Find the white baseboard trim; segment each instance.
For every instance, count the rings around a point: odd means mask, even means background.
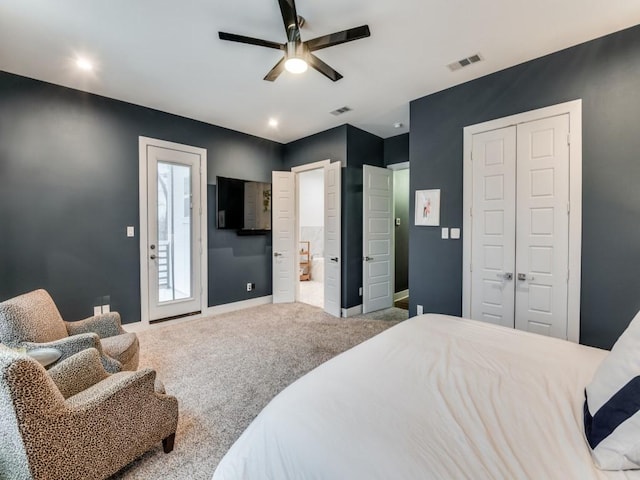
[[[213,315],[241,310],[247,308],[269,304],[273,303],[273,298],[272,294],[267,296],[259,297],[251,299],[210,307],[202,313],[206,315]]]
[[[341,309],[342,317],[345,318],[351,317],[357,315],[362,314],[362,305],[356,305],[358,306],[351,307],[347,309],[343,308]]]
[[[394,302],[401,299],[406,298],[409,296],[409,290],[407,289],[404,290],[399,292],[394,293],[393,300],[394,298]]]
[[[126,332],[138,332],[159,327],[178,324],[214,315],[231,312],[257,306],[269,304],[273,303],[273,297],[271,295],[261,297],[209,307],[200,314],[187,316],[161,322],[149,324],[145,324],[142,322],[131,323],[122,325]]]

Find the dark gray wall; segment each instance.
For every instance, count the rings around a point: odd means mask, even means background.
[[[207,148],[209,179],[219,175],[265,180],[270,179],[270,171],[282,167],[282,145],[222,128],[137,106],[9,74],[0,72],[0,227],[2,242],[0,250],[0,300],[40,287],[46,288],[52,295],[65,318],[72,320],[90,315],[97,296],[110,295],[112,309],[120,311],[125,323],[140,320],[139,255],[139,237],[126,238],[126,225],[139,225],[138,186],[138,135],[146,136]],[[209,224],[209,284],[211,305],[271,294],[270,237],[239,238],[234,233],[215,230]],[[246,293],[246,284],[255,280],[256,291]]]
[[[384,139],[384,166],[388,166],[394,164],[401,163],[409,161],[409,133],[398,135]]]
[[[347,161],[347,125],[343,125],[283,145],[283,169],[287,171],[293,167],[329,159],[332,161],[341,161],[345,166]]]
[[[611,346],[640,307],[640,277],[637,271],[640,260],[640,177],[638,113],[640,109],[640,54],[640,27],[635,27],[476,80],[411,102],[410,156],[411,160],[411,194],[418,189],[441,188],[441,224],[455,226],[462,226],[462,187],[463,127],[474,124],[579,98],[583,98],[583,216],[581,326],[581,343],[607,348]],[[411,311],[415,312],[416,304],[423,304],[426,312],[437,312],[457,315],[461,314],[462,242],[440,241],[440,229],[410,226],[410,269]]]
[[[343,241],[346,248],[343,258],[343,281],[343,302],[347,308],[362,304],[362,298],[359,293],[359,289],[362,285],[363,230],[363,164],[384,167],[384,142],[381,138],[352,126],[348,124],[347,137],[347,167],[343,172],[345,178],[343,192],[343,229],[347,234]]]

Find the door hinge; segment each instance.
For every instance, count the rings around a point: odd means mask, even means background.
[[[571,135],[569,134],[567,134],[567,145],[570,145],[571,143]]]
[[[470,272],[473,272],[473,266],[474,265],[470,264]]]
[[[473,161],[474,158],[473,151],[472,149],[470,156],[470,160]]]
[[[567,206],[567,213],[570,214],[570,204],[568,201]]]
[[[569,282],[570,276],[570,271],[568,268],[567,273],[566,277],[568,283]]]
[[[470,207],[470,211],[469,213],[470,217],[473,217],[473,207]]]

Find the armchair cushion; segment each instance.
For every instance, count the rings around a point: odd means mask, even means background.
[[[139,360],[139,342],[136,333],[124,333],[119,335],[101,339],[102,348],[108,356],[115,359],[121,363],[123,370],[136,370]]]
[[[109,373],[104,368],[100,360],[100,353],[94,348],[89,348],[78,353],[68,358],[49,369],[48,373],[65,399],[77,394],[82,391],[87,389],[109,377]]]

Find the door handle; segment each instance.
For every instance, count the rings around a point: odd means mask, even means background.
[[[338,257],[332,257],[329,259],[333,262],[337,262],[336,263],[340,260],[339,259]]]
[[[151,256],[150,254],[150,259],[153,260],[155,260],[156,259],[156,255],[152,254]]]
[[[504,272],[506,273],[501,273],[497,274],[498,277],[503,279],[509,281],[513,279],[513,273],[509,272]]]
[[[373,257],[368,256],[364,256],[363,259],[363,261],[369,261],[373,260]]]
[[[517,277],[519,281],[532,281],[536,278],[534,276],[525,274],[523,273],[518,273]]]
[[[283,254],[278,252],[274,252],[273,255],[274,257],[278,257],[283,256]]]

